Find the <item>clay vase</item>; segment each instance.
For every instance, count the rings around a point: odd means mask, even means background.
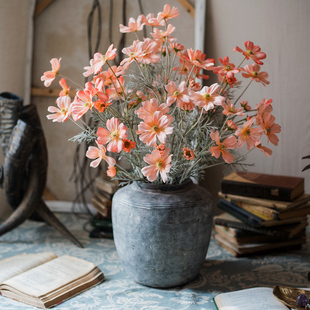
[[[202,268],[208,248],[211,235],[213,203],[210,193],[201,187],[189,180],[180,185],[154,185],[149,183],[135,182],[118,190],[115,194],[112,201],[112,218],[114,239],[118,255],[126,271],[136,282],[151,287],[166,288],[184,284],[196,278]]]

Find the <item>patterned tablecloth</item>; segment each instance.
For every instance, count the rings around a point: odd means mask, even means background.
[[[57,214],[59,218],[72,233],[85,245],[84,249],[78,248],[51,227],[43,223],[27,221],[19,227],[0,238],[0,259],[23,253],[34,253],[50,251],[60,255],[67,254],[88,260],[98,265],[105,275],[106,279],[103,283],[59,305],[54,309],[61,310],[70,310],[74,309],[85,310],[108,309],[134,310],[139,309],[149,310],[154,309],[158,310],[167,309],[216,309],[212,298],[219,292],[231,291],[258,286],[267,286],[272,287],[277,284],[301,287],[309,287],[310,283],[306,277],[310,269],[310,232],[308,226],[308,243],[303,246],[301,250],[267,255],[253,256],[249,258],[236,258],[222,248],[212,239],[204,265],[199,277],[187,285],[171,289],[157,289],[145,287],[134,282],[123,269],[116,252],[113,240],[105,239],[90,239],[89,234],[84,228],[87,219],[71,214]],[[22,310],[38,309],[0,296],[0,310],[7,310],[24,309]]]

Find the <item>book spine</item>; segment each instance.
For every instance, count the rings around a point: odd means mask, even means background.
[[[214,219],[214,224],[217,225],[243,230],[260,234],[267,235],[272,237],[283,238],[288,238],[288,233],[283,231],[276,231],[267,229],[257,228],[245,225],[244,223],[240,223],[222,219],[218,218]]]
[[[265,221],[259,217],[240,207],[232,202],[230,202],[224,199],[220,199],[218,202],[218,207],[228,213],[234,216],[243,222],[251,226],[256,227],[260,227],[262,222]]]
[[[292,200],[291,194],[292,190],[288,188],[279,187],[275,187],[266,185],[251,183],[247,183],[239,182],[228,180],[223,179],[221,183],[221,190],[223,194],[227,194],[240,195],[250,197],[260,198],[273,200],[290,201]]]

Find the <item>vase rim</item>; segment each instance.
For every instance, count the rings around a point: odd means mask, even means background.
[[[136,185],[142,189],[154,190],[167,191],[181,190],[186,187],[194,183],[193,182],[190,178],[189,178],[180,184],[159,184],[148,183],[141,181],[135,181]]]

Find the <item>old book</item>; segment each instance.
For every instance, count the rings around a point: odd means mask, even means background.
[[[217,295],[214,299],[216,305],[218,310],[274,310],[285,310],[289,309],[273,294],[273,288],[265,287],[255,287],[253,288],[245,289],[237,291],[231,292],[221,293]]]
[[[258,216],[263,218],[265,220],[274,220],[272,219],[279,220],[289,219],[291,218],[303,216],[310,214],[310,204],[307,203],[301,206],[294,208],[286,210],[280,211],[270,208],[251,204],[241,202],[237,201],[232,201],[237,205],[246,210]]]
[[[309,201],[310,201],[310,194],[304,194],[300,196],[291,202],[280,201],[265,199],[260,198],[250,197],[239,195],[235,195],[227,193],[225,194],[220,191],[218,194],[220,198],[225,198],[223,199],[238,201],[250,204],[256,205],[263,206],[275,209],[279,211],[283,211],[285,210],[297,208],[305,204]]]
[[[298,177],[287,176],[267,174],[258,173],[241,171],[237,171],[230,174],[222,179],[221,184],[221,191],[223,193],[247,196],[274,200],[291,201],[304,193],[304,178]]]
[[[116,192],[119,187],[119,181],[117,180],[106,180],[101,177],[97,177],[94,183],[95,187],[104,192],[108,194],[112,195]]]
[[[230,233],[235,237],[240,237],[258,235],[265,235],[274,238],[291,239],[301,232],[307,225],[307,219],[305,218],[301,221],[294,223],[283,225],[276,226],[272,227],[262,227],[256,228],[248,225],[244,223],[238,219],[228,213],[224,212],[224,213],[214,217],[214,225],[222,226],[230,230]]]
[[[280,241],[276,242],[256,243],[238,244],[232,242],[228,239],[219,234],[214,234],[214,238],[218,243],[222,247],[231,253],[236,257],[248,256],[250,255],[262,253],[271,252],[282,250],[289,250],[297,248],[300,248],[301,245],[306,242],[305,234],[301,234],[301,235],[289,240]]]
[[[220,199],[217,204],[218,207],[224,211],[232,215],[240,220],[250,226],[257,227],[264,227],[282,225],[300,222],[306,219],[306,215],[289,218],[281,220],[275,219],[266,219],[240,207],[233,202],[225,199]]]
[[[305,229],[307,225],[307,222],[302,222],[304,223],[298,224],[298,232],[294,232],[294,233],[295,234],[290,237],[273,237],[268,235],[255,233],[257,234],[251,233],[244,234],[241,236],[236,236],[235,228],[231,228],[219,225],[214,225],[214,228],[215,232],[223,236],[224,238],[237,245],[242,245],[252,243],[268,243],[281,241],[289,239],[291,239],[296,236],[296,235],[301,233],[305,233]]]
[[[97,266],[90,262],[74,257],[67,255],[57,257],[54,253],[46,252],[45,253],[29,254],[23,254],[8,258],[0,261],[0,293],[4,296],[40,308],[50,308],[100,283],[104,280],[104,276],[101,270]]]
[[[99,213],[106,218],[111,218],[111,203],[108,205],[104,203],[105,202],[96,198],[98,197],[93,197],[91,201],[93,206],[98,212]]]

